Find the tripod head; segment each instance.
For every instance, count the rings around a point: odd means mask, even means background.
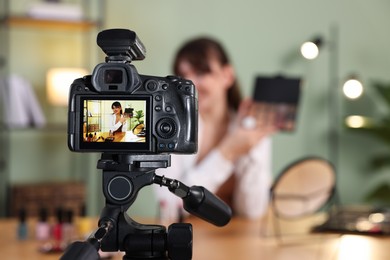
[[[76,242],[69,246],[61,260],[80,259],[95,260],[99,249],[109,252],[122,251],[126,253],[123,259],[178,259],[183,260],[192,258],[192,224],[176,223],[170,225],[167,232],[166,227],[159,225],[148,225],[137,223],[128,216],[126,212],[136,199],[139,191],[147,185],[156,184],[167,187],[172,193],[183,199],[184,210],[217,226],[224,226],[229,222],[232,214],[230,207],[202,186],[189,187],[179,181],[156,175],[154,171],[158,168],[165,168],[170,166],[170,154],[146,155],[112,154],[103,153],[97,165],[98,168],[103,170],[103,192],[107,202],[101,213],[97,230],[84,242]]]

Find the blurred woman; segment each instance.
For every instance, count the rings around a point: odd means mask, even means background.
[[[158,174],[163,174],[170,178],[177,179],[189,186],[196,185],[203,186],[217,195],[231,207],[234,214],[252,218],[258,217],[264,213],[268,204],[271,181],[271,139],[267,136],[274,132],[274,127],[265,125],[255,117],[253,102],[248,99],[242,100],[234,69],[230,62],[226,52],[220,43],[210,38],[198,38],[185,43],[178,51],[174,61],[173,68],[175,74],[192,81],[197,89],[199,110],[198,153],[191,155],[171,155],[171,167],[158,170]],[[158,199],[163,207],[169,207],[170,212],[178,212],[175,208],[180,207],[180,203],[165,189],[158,187],[156,190]]]

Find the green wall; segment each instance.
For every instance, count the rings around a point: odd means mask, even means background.
[[[314,1],[308,0],[283,1],[247,0],[166,0],[162,1],[128,0],[106,0],[103,29],[120,27],[135,30],[148,50],[146,60],[133,62],[141,74],[161,76],[170,74],[173,55],[182,42],[193,36],[210,35],[221,40],[229,51],[245,94],[250,96],[255,75],[269,75],[282,74],[303,77],[303,91],[299,111],[298,125],[296,132],[276,134],[273,139],[273,169],[275,177],[288,163],[305,156],[316,155],[332,159],[334,155],[329,148],[329,129],[335,125],[339,133],[339,144],[337,161],[338,186],[342,203],[349,204],[362,203],[365,194],[379,182],[390,182],[390,174],[370,172],[367,166],[369,156],[382,146],[378,141],[347,131],[340,126],[343,115],[354,114],[375,115],[381,111],[380,103],[370,87],[371,80],[390,81],[389,67],[390,63],[390,33],[388,29],[390,2],[377,0]],[[31,151],[23,148],[24,143],[12,133],[11,165],[18,170],[10,172],[11,182],[37,181],[49,178],[60,180],[71,178],[86,179],[89,187],[89,199],[92,213],[98,212],[103,202],[100,192],[100,175],[95,168],[97,155],[73,154],[67,150],[65,136],[58,133],[59,137],[37,138],[32,141],[28,131],[21,136],[36,147],[44,147]],[[28,43],[30,48],[25,48],[26,42],[21,42],[12,51],[14,57],[11,62],[13,70],[31,78],[50,121],[56,123],[66,123],[66,110],[47,106],[43,90],[45,69],[58,64],[84,64],[84,52],[89,52],[87,67],[91,69],[103,56],[97,54],[93,35],[82,39],[84,44],[81,48],[74,45],[81,35],[66,39],[70,45],[60,46],[62,34],[51,33],[43,46],[38,38]],[[358,74],[365,85],[365,97],[356,101],[345,100],[341,95],[341,82],[352,72]],[[323,36],[325,43],[323,51],[315,61],[303,60],[298,53],[301,42],[318,35]],[[138,215],[154,215],[156,208],[149,203],[154,198],[148,188],[143,190],[132,210]],[[332,116],[329,107],[329,95],[334,95],[340,117]],[[334,43],[339,47],[338,64],[333,64]],[[19,29],[12,35],[17,42],[21,34],[33,34]],[[54,159],[41,164],[44,156],[49,150]],[[30,164],[19,164],[19,159],[29,157]],[[35,49],[35,52],[23,54],[23,50]],[[15,52],[21,52],[23,59],[17,59]],[[339,36],[333,35],[336,28]],[[333,70],[337,72],[335,80]]]
[[[108,7],[105,28],[125,27],[136,31],[148,50],[147,59],[134,63],[140,73],[154,75],[166,75],[171,73],[171,63],[175,51],[183,41],[193,36],[204,35],[214,36],[221,40],[229,51],[245,94],[250,96],[255,75],[262,74],[268,75],[283,74],[302,77],[304,81],[297,131],[293,133],[278,133],[273,139],[273,167],[275,176],[289,163],[304,156],[317,155],[330,159],[336,156],[329,147],[329,126],[336,126],[339,133],[339,145],[337,159],[338,186],[342,203],[361,203],[365,194],[379,182],[390,182],[390,174],[375,174],[368,169],[367,165],[369,156],[376,151],[381,144],[367,137],[352,133],[342,128],[341,124],[344,115],[354,114],[375,115],[381,107],[369,85],[372,80],[389,81],[390,51],[390,31],[386,28],[390,21],[390,3],[386,1],[335,1],[320,1],[300,0],[296,1],[222,0],[206,0],[190,1],[186,0],[142,1],[113,0]],[[365,85],[365,96],[357,101],[345,100],[341,94],[341,83],[351,73],[357,73]],[[324,39],[324,48],[317,60],[309,61],[300,58],[298,51],[301,43],[320,34]],[[334,101],[340,116],[332,116],[329,107],[329,94],[339,98]],[[335,43],[339,47],[335,65],[334,47]]]

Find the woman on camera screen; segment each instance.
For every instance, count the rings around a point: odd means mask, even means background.
[[[171,167],[164,169],[159,169],[159,174],[163,174],[170,178],[178,179],[189,186],[196,185],[203,186],[224,200],[233,209],[233,214],[253,218],[262,215],[265,211],[268,204],[271,181],[271,139],[267,136],[274,132],[274,128],[263,123],[255,117],[251,117],[250,124],[243,123],[253,111],[254,105],[252,101],[248,99],[242,100],[234,69],[225,51],[220,43],[210,38],[198,38],[185,43],[177,53],[173,65],[174,73],[193,82],[198,92],[199,117],[198,148],[197,154],[189,155],[171,155]],[[177,213],[181,207],[181,200],[176,200],[170,193],[163,189],[156,189],[158,199],[162,210]]]
[[[123,113],[121,103],[117,101],[116,101],[112,103],[111,107],[113,112],[112,117],[112,126],[110,129],[111,133],[115,134],[117,132],[126,132],[127,123],[127,119],[125,115]]]

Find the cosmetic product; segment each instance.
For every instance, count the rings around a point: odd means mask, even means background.
[[[181,208],[176,204],[168,203],[168,201],[162,200],[161,200],[159,204],[159,224],[166,226],[167,226],[175,222],[181,221],[182,216],[181,215]]]
[[[49,240],[50,238],[50,226],[48,222],[48,212],[46,208],[41,208],[39,211],[39,216],[38,223],[37,221],[35,232],[36,230],[36,239],[44,242]]]
[[[58,208],[56,211],[56,222],[53,227],[53,246],[52,251],[61,251],[63,250],[62,243],[62,235],[63,227],[62,229],[63,221],[63,210],[62,208]]]
[[[87,206],[83,205],[80,210],[80,214],[77,220],[77,235],[78,235],[80,239],[86,239],[90,235],[93,230],[92,231],[92,226],[91,219],[87,217],[86,211],[86,207]]]
[[[17,236],[19,240],[26,240],[28,237],[28,227],[26,221],[27,212],[26,211],[24,208],[21,208],[18,213],[19,223],[18,222],[17,232]]]
[[[65,248],[66,247],[74,240],[75,231],[73,219],[73,211],[71,210],[67,210],[65,213],[64,222],[63,220],[62,229],[62,244]]]

